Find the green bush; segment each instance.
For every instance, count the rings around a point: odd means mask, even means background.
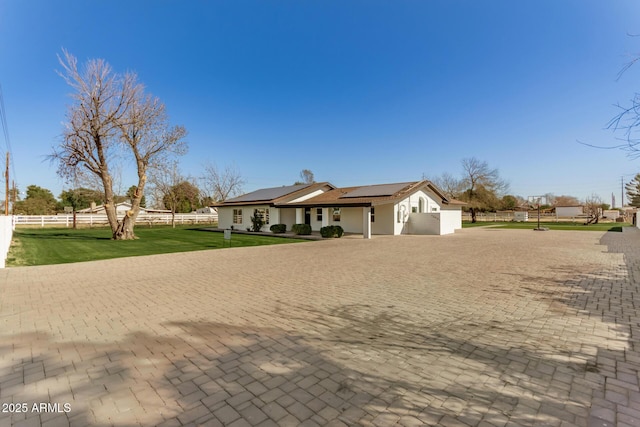
[[[310,235],[312,230],[311,231],[311,226],[307,224],[294,224],[292,227],[292,231],[297,235]]]
[[[286,225],[284,224],[275,224],[270,227],[270,231],[274,233],[285,233],[286,231]]]
[[[332,226],[326,226],[321,228],[320,231],[321,236],[325,238],[334,238],[332,237],[341,238],[344,233],[344,229],[340,226],[336,226],[330,225]]]
[[[263,218],[258,215],[257,215],[249,217],[252,223],[252,226],[251,231],[256,232],[260,232],[264,224]]]

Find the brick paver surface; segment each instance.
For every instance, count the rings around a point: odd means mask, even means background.
[[[451,236],[409,236],[341,239],[297,244],[184,253],[53,266],[3,269],[0,277],[0,425],[29,426],[141,425],[272,426],[432,426],[636,426],[640,424],[639,354],[640,320],[640,230],[630,228],[621,233],[505,230],[486,228],[462,230]]]

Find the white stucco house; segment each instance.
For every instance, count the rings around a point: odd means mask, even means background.
[[[347,233],[362,233],[365,238],[369,238],[373,234],[391,235],[410,234],[430,234],[437,235],[450,234],[462,227],[461,214],[462,202],[445,197],[444,193],[428,180],[421,181],[340,188],[327,182],[287,186],[262,189],[213,205],[218,209],[218,220],[219,228],[232,228],[243,230],[251,227],[251,216],[261,215],[265,223],[262,231],[268,231],[272,224],[285,224],[289,231],[294,224],[309,224],[314,232],[327,225],[340,225]]]

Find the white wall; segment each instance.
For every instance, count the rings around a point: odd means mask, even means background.
[[[460,207],[456,208],[448,209],[442,209],[440,212],[440,234],[452,234],[457,230],[462,228],[462,212]]]
[[[9,249],[12,237],[13,229],[13,216],[0,216],[0,268],[4,268],[7,254]]]
[[[573,217],[577,216],[582,215],[584,214],[584,210],[582,206],[578,206],[574,207],[556,207],[556,216],[559,217]]]
[[[407,231],[409,234],[424,235],[437,235],[441,234],[441,215],[438,211],[433,213],[412,213],[409,215],[409,219],[407,227]]]

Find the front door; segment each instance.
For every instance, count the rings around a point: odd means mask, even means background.
[[[311,208],[305,208],[304,212],[305,224],[310,225],[311,225]]]

